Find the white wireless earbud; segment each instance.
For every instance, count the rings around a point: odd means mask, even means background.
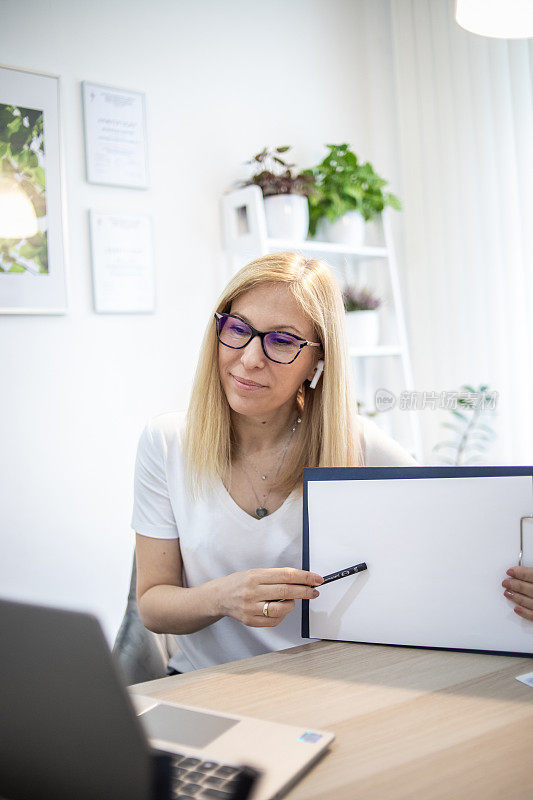
[[[324,360],[320,359],[317,364],[316,370],[312,380],[308,388],[315,389],[319,380],[324,369]]]

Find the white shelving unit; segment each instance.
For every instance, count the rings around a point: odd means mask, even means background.
[[[331,266],[341,286],[345,284],[369,286],[386,300],[380,310],[380,321],[384,343],[372,348],[362,348],[349,341],[349,353],[353,363],[358,401],[363,403],[363,412],[373,410],[375,391],[385,388],[395,396],[397,402],[392,410],[379,413],[375,418],[376,422],[399,441],[422,463],[422,447],[420,427],[416,412],[397,408],[400,391],[414,390],[412,372],[398,273],[391,232],[389,215],[384,212],[380,226],[374,232],[377,243],[355,249],[345,245],[312,240],[295,241],[268,238],[261,189],[255,185],[226,194],[222,199],[222,212],[225,256],[228,276],[253,259],[271,252],[282,251],[294,251],[324,259]]]

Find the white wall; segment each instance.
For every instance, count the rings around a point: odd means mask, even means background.
[[[267,3],[244,0],[68,0],[5,0],[1,3],[0,60],[3,64],[61,75],[67,218],[69,313],[63,317],[1,317],[0,468],[0,595],[94,610],[102,619],[110,640],[119,626],[128,585],[133,541],[129,526],[132,498],[132,474],[137,440],[145,420],[154,413],[185,405],[197,354],[194,342],[201,334],[221,281],[218,197],[242,171],[239,164],[266,144],[295,144],[294,155],[305,166],[323,156],[323,142],[348,140],[363,152],[369,143],[366,115],[368,80],[364,67],[364,3],[351,0],[271,0]],[[104,316],[92,312],[87,215],[88,208],[106,211],[139,211],[153,214],[156,246],[158,310],[156,315]],[[147,92],[151,187],[146,193],[85,184],[80,89],[83,79]]]

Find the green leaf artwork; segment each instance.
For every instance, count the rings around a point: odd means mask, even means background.
[[[28,272],[32,274],[45,274],[49,273],[46,195],[46,184],[43,111],[0,103],[0,181],[5,178],[15,182],[20,190],[26,194],[33,206],[39,225],[39,231],[33,237],[20,239],[0,238],[0,273],[23,274]]]

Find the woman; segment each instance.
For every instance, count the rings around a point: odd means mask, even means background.
[[[169,675],[301,644],[299,616],[295,612],[295,600],[317,598],[322,576],[301,569],[302,507],[302,471],[304,466],[415,465],[414,460],[379,428],[356,414],[346,353],[343,303],[336,280],[324,263],[291,253],[278,253],[259,258],[236,273],[224,291],[206,331],[186,419],[175,413],[162,414],[149,422],[140,439],[136,465],[133,525],[135,531],[138,575],[137,592],[140,615],[147,629],[177,635],[179,650],[169,663]]]

